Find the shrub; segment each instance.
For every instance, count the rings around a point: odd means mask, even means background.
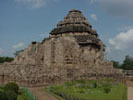
[[[93,85],[94,88],[97,88],[97,84],[96,81]]]
[[[8,98],[5,92],[1,91],[0,92],[0,100],[8,100]]]
[[[65,82],[65,84],[67,87],[71,87],[75,85],[75,83],[71,82]]]
[[[5,91],[6,95],[7,93],[8,100],[17,100],[17,95],[14,91],[10,90]]]
[[[85,91],[81,89],[77,92],[81,93],[85,93]]]
[[[107,82],[106,81],[102,83],[102,87],[108,88],[112,88],[112,85],[115,83]]]
[[[86,85],[82,83],[79,85],[79,88],[86,88]]]
[[[104,93],[108,93],[107,94],[112,90],[108,87],[107,87],[105,88],[104,89]]]
[[[85,84],[87,82],[84,80],[77,80],[77,83]]]
[[[5,88],[2,86],[0,86],[0,90],[3,90]]]
[[[17,84],[13,83],[9,83],[5,85],[4,90],[6,91],[7,90],[11,90],[15,92],[17,94],[18,94],[19,88]]]

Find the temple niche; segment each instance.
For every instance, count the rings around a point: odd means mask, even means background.
[[[100,40],[96,30],[93,29],[91,24],[88,21],[83,15],[81,11],[77,10],[71,10],[64,19],[58,23],[56,28],[53,29],[50,33],[49,37],[44,39],[41,43],[37,42],[33,42],[18,55],[13,62],[9,63],[5,63],[0,65],[1,70],[0,71],[0,82],[16,82],[20,85],[25,86],[41,86],[67,81],[83,79],[98,79],[110,77],[115,79],[118,81],[123,81],[124,79],[124,75],[122,71],[117,69],[113,68],[112,62],[111,62],[104,60],[104,55],[105,47],[104,43]],[[5,79],[7,80],[3,80],[3,74],[4,74],[9,77]]]

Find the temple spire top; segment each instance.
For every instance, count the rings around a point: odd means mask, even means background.
[[[64,20],[60,21],[57,25],[57,27],[52,30],[50,34],[53,35],[66,33],[75,32],[75,33],[78,32],[86,32],[90,34],[91,33],[92,35],[93,31],[92,27],[91,25],[88,21],[83,15],[81,11],[76,9],[72,9],[74,10],[70,10],[66,16],[65,18],[64,16]]]

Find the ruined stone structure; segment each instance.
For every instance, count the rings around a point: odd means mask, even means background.
[[[81,11],[77,10],[71,10],[64,19],[65,20],[58,22],[57,27],[52,30],[49,37],[44,39],[41,43],[35,42],[33,42],[18,55],[13,62],[9,63],[5,63],[0,65],[0,83],[5,83],[11,81],[12,81],[24,86],[39,86],[68,81],[82,79],[99,79],[107,77],[111,77],[116,79],[122,81],[124,76],[123,75],[122,71],[117,69],[114,69],[112,63],[104,60],[104,56],[105,46],[101,40],[100,40],[96,31],[97,30],[93,30],[91,25],[83,15]]]

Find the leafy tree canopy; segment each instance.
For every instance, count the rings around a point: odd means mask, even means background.
[[[133,57],[132,57],[128,55],[124,58],[126,59],[123,61],[122,68],[126,70],[133,70]]]
[[[113,63],[114,68],[121,68],[121,64],[117,61],[112,60],[114,61],[112,61]]]
[[[0,63],[9,62],[13,61],[15,59],[12,57],[0,57]]]
[[[124,57],[126,58],[125,59],[121,65],[120,63],[116,61],[111,61],[113,62],[113,66],[116,68],[121,68],[125,70],[133,70],[133,57],[132,57],[128,55]]]

